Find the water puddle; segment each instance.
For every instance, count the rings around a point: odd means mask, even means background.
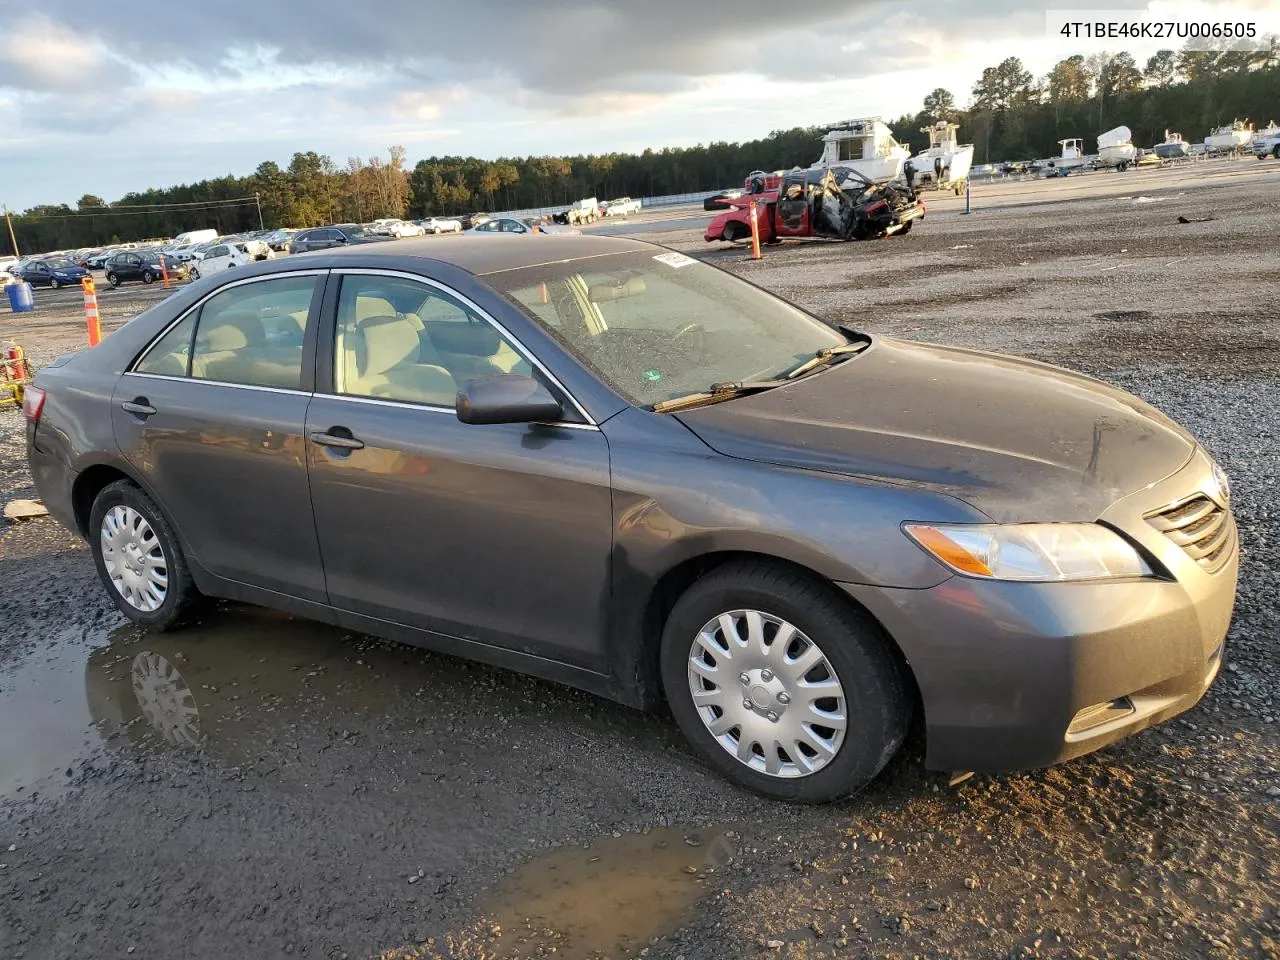
[[[734,837],[726,830],[697,831],[672,828],[599,839],[587,847],[566,847],[530,862],[503,885],[484,911],[491,920],[489,956],[515,959],[547,955],[554,946],[554,955],[565,960],[634,956],[654,938],[671,934],[687,923],[700,900],[717,889],[715,874],[735,856]]]
[[[128,626],[84,639],[70,637],[51,642],[42,652],[0,675],[0,799],[38,792],[47,797],[68,781],[67,770],[104,747],[124,750],[201,749],[230,764],[240,763],[271,738],[296,732],[306,717],[321,714],[338,728],[362,715],[413,699],[416,685],[428,677],[425,651],[347,633],[325,625],[257,608],[234,606],[214,612],[201,624],[171,633],[149,634]]]
[[[85,662],[89,648],[83,641],[66,637],[51,641],[49,646],[13,670],[0,673],[0,799],[61,782],[69,766],[98,747],[102,739],[94,727],[85,694]]]

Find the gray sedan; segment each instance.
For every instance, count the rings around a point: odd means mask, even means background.
[[[107,591],[127,618],[157,630],[179,625],[206,596],[238,599],[536,674],[646,709],[666,702],[695,749],[719,772],[763,794],[810,802],[846,795],[876,777],[918,717],[927,736],[927,766],[950,772],[1036,768],[1083,754],[1189,708],[1217,676],[1234,600],[1238,549],[1226,478],[1194,438],[1148,405],[1103,383],[1036,362],[876,336],[825,323],[745,281],[681,254],[634,240],[575,236],[403,240],[256,264],[195,282],[110,335],[99,347],[51,362],[26,393],[30,469],[50,512],[88,540]]]

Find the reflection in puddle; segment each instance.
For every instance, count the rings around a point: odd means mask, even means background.
[[[78,633],[51,641],[44,651],[0,675],[0,799],[38,791],[44,796],[65,786],[77,765],[103,747],[141,749],[200,748],[230,764],[238,763],[275,735],[296,730],[310,712],[329,710],[341,725],[367,712],[410,701],[426,675],[422,666],[430,655],[421,650],[351,634],[326,625],[261,609],[234,605],[211,614],[204,623],[171,633],[146,633],[129,626],[81,640]]]
[[[511,958],[541,956],[554,945],[556,956],[572,960],[583,958],[633,956],[653,938],[673,933],[687,921],[697,903],[716,888],[713,875],[734,857],[733,839],[724,831],[691,831],[671,828],[598,840],[589,847],[563,848],[529,863],[503,886],[486,911],[500,932],[491,945],[494,957]]]
[[[190,687],[175,667],[161,655],[148,650],[138,653],[133,660],[131,669],[132,691],[139,707],[150,726],[165,742],[176,745],[194,745],[199,743],[201,736],[199,710]]]

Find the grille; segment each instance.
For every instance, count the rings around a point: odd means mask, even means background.
[[[1212,572],[1220,568],[1230,554],[1236,539],[1236,527],[1231,513],[1206,496],[1201,494],[1148,515],[1148,521],[1181,548],[1203,568]]]

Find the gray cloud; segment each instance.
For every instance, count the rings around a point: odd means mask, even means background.
[[[949,0],[856,0],[834,5],[828,0],[794,0],[780,7],[771,0],[611,2],[604,0],[476,0],[464,4],[390,0],[358,7],[346,0],[307,0],[306,4],[268,3],[256,5],[251,16],[229,16],[217,4],[181,4],[169,7],[140,31],[127,18],[97,17],[76,25],[79,34],[97,38],[109,49],[137,63],[176,65],[214,77],[235,71],[226,61],[229,49],[270,48],[284,65],[335,64],[397,70],[407,87],[441,81],[506,81],[514,90],[572,99],[595,93],[659,93],[708,76],[747,71],[782,79],[851,78],[867,76],[916,58],[884,21],[917,15],[933,28],[946,28],[957,36],[980,36],[1016,16],[1033,29],[1041,23],[1042,9],[1014,0],[988,0],[979,4]],[[39,9],[54,19],[80,20],[78,0],[46,0]],[[863,37],[872,40],[865,55],[842,54],[837,47]]]

